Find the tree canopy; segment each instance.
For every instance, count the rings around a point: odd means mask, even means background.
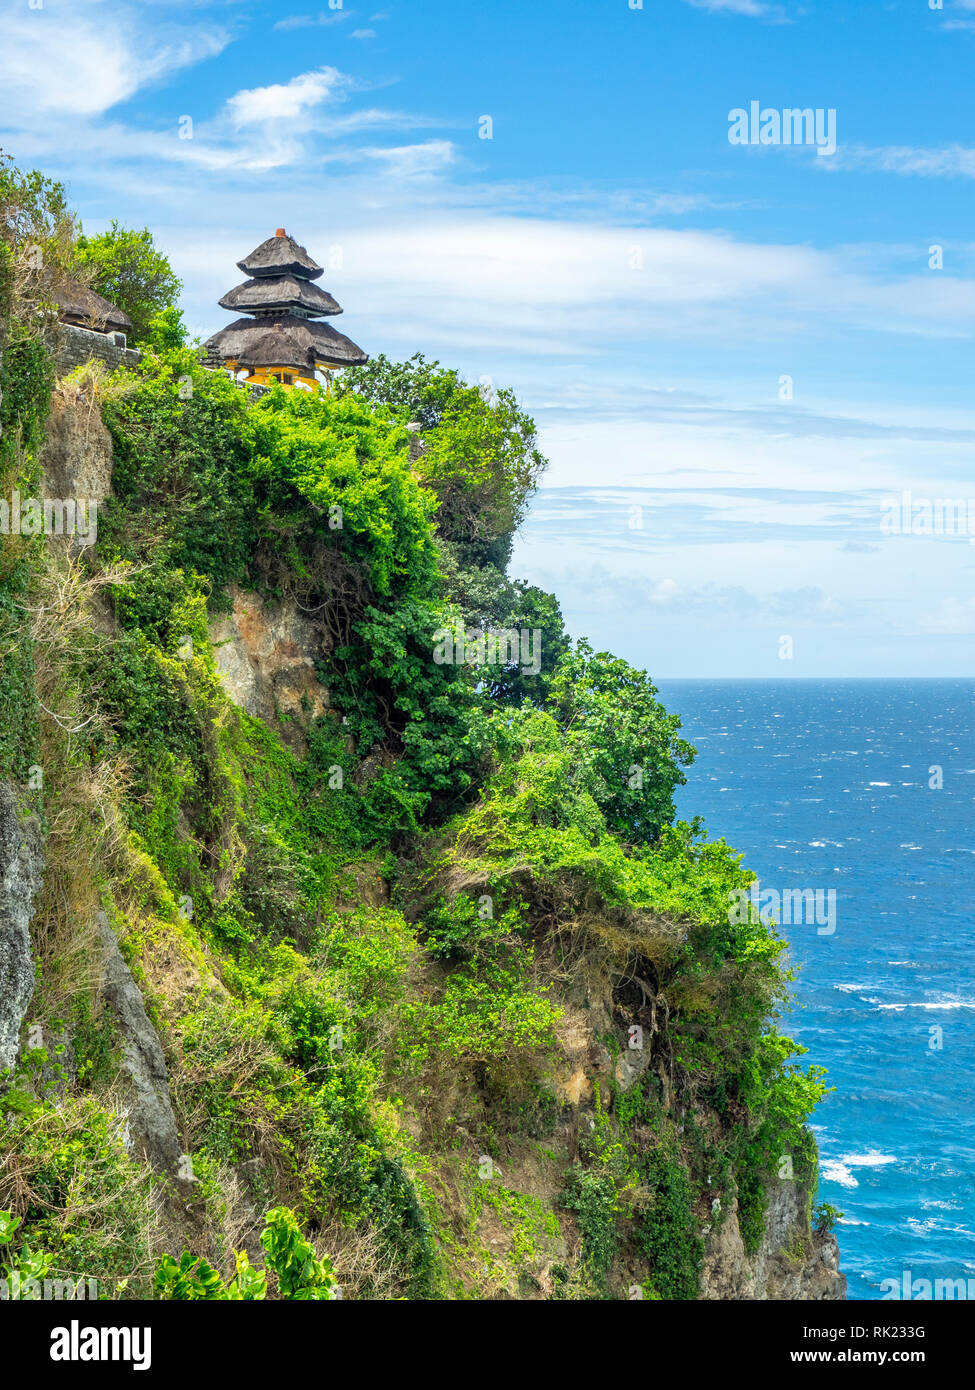
[[[167,346],[176,346],[171,342],[173,325],[172,312],[182,286],[169,261],[156,247],[150,229],[126,229],[113,220],[109,230],[92,237],[80,235],[75,250],[77,264],[91,273],[91,287],[130,316],[133,326],[130,338],[137,343],[152,340],[154,328],[168,334]]]

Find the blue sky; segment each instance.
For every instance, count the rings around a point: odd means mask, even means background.
[[[974,499],[975,106],[969,94],[975,50],[975,0],[805,1],[631,0],[403,0],[312,4],[138,0],[0,0],[0,146],[18,161],[65,179],[86,228],[149,224],[183,280],[187,322],[207,335],[229,319],[215,301],[240,278],[234,261],[282,225],[328,267],[322,282],[346,308],[341,327],[368,351],[402,358],[419,349],[470,375],[513,386],[538,421],[551,468],[515,554],[514,571],[559,593],[570,628],[661,676],[975,675],[975,551],[967,535],[885,535],[880,524],[889,497]],[[729,112],[755,101],[765,108],[834,109],[838,149],[729,143]]]

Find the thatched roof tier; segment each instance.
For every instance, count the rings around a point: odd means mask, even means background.
[[[209,339],[205,345],[208,355],[238,362],[243,367],[275,367],[311,371],[317,367],[362,365],[369,356],[351,340],[325,323],[284,314],[238,319]]]
[[[292,275],[281,275],[250,279],[230,291],[218,301],[222,308],[250,313],[275,310],[299,309],[313,317],[336,315],[342,312],[341,307],[331,295],[316,285]]]
[[[57,304],[61,321],[100,332],[117,331],[128,333],[132,328],[132,322],[129,316],[106,299],[77,281],[67,279],[60,282],[51,292]]]
[[[324,271],[308,254],[304,247],[300,246],[280,228],[274,236],[269,238],[237,264],[244,273],[251,277],[294,275],[306,280],[318,279]]]

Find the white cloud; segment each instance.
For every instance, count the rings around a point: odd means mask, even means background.
[[[367,40],[376,38],[376,31],[372,29],[356,29],[349,35],[350,39],[359,40]]]
[[[751,17],[764,17],[776,11],[778,7],[769,5],[758,0],[684,0],[694,8],[703,9],[713,12],[722,12],[738,14]]]
[[[285,84],[277,84],[240,91],[227,100],[227,109],[231,120],[236,127],[260,124],[268,121],[294,119],[344,93],[351,81],[332,66],[324,66],[319,69],[298,75]]]
[[[20,110],[23,118],[49,115],[90,117],[102,114],[164,76],[219,53],[229,41],[228,31],[199,20],[189,29],[164,21],[145,27],[132,7],[95,0],[48,0],[43,9],[31,10],[25,6],[4,16],[0,56],[0,80],[6,114]]]
[[[888,146],[884,147],[842,146],[829,161],[822,161],[817,167],[834,170],[852,168],[867,169],[926,177],[975,177],[975,149],[958,144],[941,147]]]
[[[455,147],[451,142],[442,140],[431,140],[419,144],[393,147],[388,146],[359,149],[356,155],[386,164],[388,175],[400,180],[435,174],[455,161]]]
[[[955,597],[948,597],[942,599],[934,608],[922,615],[919,625],[921,631],[948,636],[966,636],[975,635],[975,598],[968,597],[960,599]]]
[[[288,31],[311,27],[320,27],[340,23],[351,17],[351,11],[337,10],[326,13],[319,13],[315,15],[299,15],[287,17],[276,22],[273,27],[275,31]]]

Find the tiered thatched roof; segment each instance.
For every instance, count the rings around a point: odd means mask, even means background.
[[[339,314],[343,312],[335,299],[320,287],[291,275],[252,278],[231,290],[218,301],[222,308],[250,313],[275,312],[298,306],[307,317],[319,317]]]
[[[250,278],[224,295],[219,302],[225,309],[240,310],[255,317],[239,319],[210,338],[206,344],[208,362],[234,362],[251,372],[260,369],[280,369],[314,377],[316,369],[360,365],[369,358],[354,342],[317,319],[342,313],[341,307],[330,294],[311,282],[322,274],[322,268],[281,228],[237,264]]]
[[[274,275],[295,274],[310,281],[322,276],[323,270],[308,254],[304,247],[300,246],[282,229],[278,229],[274,237],[268,238],[236,265],[246,274],[255,277]]]
[[[276,315],[268,315],[255,319],[241,318],[230,325],[209,341],[219,341],[220,352],[226,358],[237,361],[243,367],[279,367],[312,373],[319,362],[340,366],[358,365],[369,359],[359,347],[327,324],[283,313]]]

